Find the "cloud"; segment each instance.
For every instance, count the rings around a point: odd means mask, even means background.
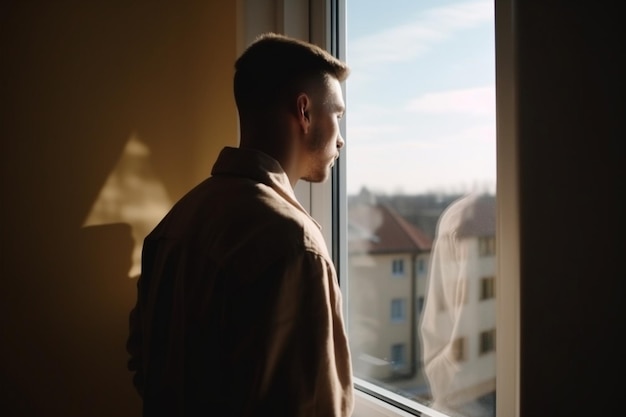
[[[479,87],[431,93],[425,94],[408,102],[406,110],[410,112],[434,114],[457,113],[471,115],[484,115],[489,116],[495,114],[495,86]]]
[[[475,28],[483,29],[493,24],[493,0],[479,1],[457,0],[455,4],[418,11],[425,8],[415,1],[417,14],[404,13],[402,23],[382,29],[373,24],[368,35],[351,38],[348,44],[348,61],[353,69],[348,85],[348,108],[346,124],[348,189],[357,191],[362,185],[390,192],[396,187],[417,192],[440,186],[451,187],[457,184],[485,181],[495,182],[495,88],[481,75],[475,82],[476,68],[472,67],[455,80],[451,80],[458,72],[445,72],[447,62],[434,61],[449,52],[446,59],[476,57],[467,49],[469,42],[462,42],[463,52],[457,56],[458,48],[455,42],[471,35],[467,30]],[[413,59],[431,53],[424,61],[432,71],[415,71],[408,65]],[[413,82],[416,72],[421,83]],[[437,48],[445,48],[441,53],[435,53]],[[430,91],[421,90],[425,86],[430,86]]]
[[[415,150],[436,150],[448,153],[452,155],[462,150],[460,157],[464,152],[479,149],[483,150],[494,146],[496,137],[496,129],[494,123],[480,123],[448,131],[439,131],[435,130],[425,131],[407,126],[390,129],[385,126],[368,125],[351,128],[348,132],[347,142],[349,151],[357,150],[369,152],[373,155],[379,155],[380,150],[393,149],[406,151]]]
[[[438,43],[453,36],[455,32],[475,27],[493,21],[493,0],[481,0],[441,7],[428,10],[418,15],[410,22],[369,35],[351,41],[348,51],[349,64],[354,68],[375,63],[396,63],[410,60],[417,56],[426,52],[432,48]]]
[[[371,139],[379,139],[383,137],[395,136],[403,130],[402,126],[395,124],[358,124],[349,127],[349,136],[357,138],[361,141],[367,141]]]

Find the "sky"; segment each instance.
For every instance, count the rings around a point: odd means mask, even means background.
[[[346,83],[346,153],[348,194],[354,194],[364,187],[376,192],[413,194],[431,192],[454,193],[481,190],[495,191],[496,165],[495,142],[495,78],[494,13],[493,0],[388,0],[383,2],[374,0],[346,0],[347,29],[346,60],[351,68],[351,74]]]

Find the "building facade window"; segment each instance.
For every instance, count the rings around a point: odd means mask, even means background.
[[[484,300],[491,299],[495,297],[495,279],[492,275],[488,277],[481,278],[480,283],[480,295],[479,300]]]
[[[391,322],[404,322],[406,319],[406,300],[402,298],[391,299]]]
[[[467,360],[466,343],[466,339],[463,337],[459,337],[454,340],[451,347],[452,353],[452,357],[455,362],[462,362]]]
[[[406,363],[406,345],[402,343],[398,343],[391,346],[391,362],[394,367],[403,367]]]
[[[419,258],[417,261],[417,270],[418,274],[422,274],[426,272],[426,263],[423,258]]]
[[[421,313],[423,310],[425,300],[424,296],[418,296],[416,300],[416,313],[419,317],[421,314]]]
[[[402,259],[393,259],[392,262],[392,275],[396,277],[399,277],[404,276],[405,272],[404,265],[404,260]]]
[[[483,236],[478,238],[479,252],[479,256],[484,257],[491,256],[495,256],[495,236]]]
[[[495,329],[489,329],[491,330],[484,331],[480,333],[479,342],[479,354],[482,355],[490,352],[495,351],[496,331]]]

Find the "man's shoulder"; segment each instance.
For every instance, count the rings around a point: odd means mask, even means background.
[[[258,225],[265,231],[258,236],[263,240],[267,240],[278,247],[284,245],[295,248],[299,251],[313,252],[328,258],[327,247],[319,226],[310,215],[294,204],[271,187],[260,184],[258,188],[258,194],[250,196],[249,208],[251,225]]]
[[[259,254],[286,254],[308,250],[326,254],[325,244],[318,226],[307,213],[295,205],[271,186],[243,178],[228,177],[224,178],[210,178],[202,183],[177,202],[160,226],[155,229],[151,235],[162,238],[168,236],[183,240],[185,235],[204,236],[215,243],[214,247],[216,251],[238,248],[245,251],[253,251]]]
[[[295,238],[302,243],[304,249],[316,250],[320,243],[321,233],[318,225],[307,213],[282,196],[269,186],[260,186],[260,195],[252,198],[251,208],[255,207],[259,208],[260,221],[263,217],[266,221],[267,229],[283,230],[286,235],[284,237],[290,236]]]

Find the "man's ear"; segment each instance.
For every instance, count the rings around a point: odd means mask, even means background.
[[[296,112],[298,121],[302,131],[306,134],[310,131],[310,115],[311,101],[308,95],[304,93],[302,93],[297,96],[296,105]]]

